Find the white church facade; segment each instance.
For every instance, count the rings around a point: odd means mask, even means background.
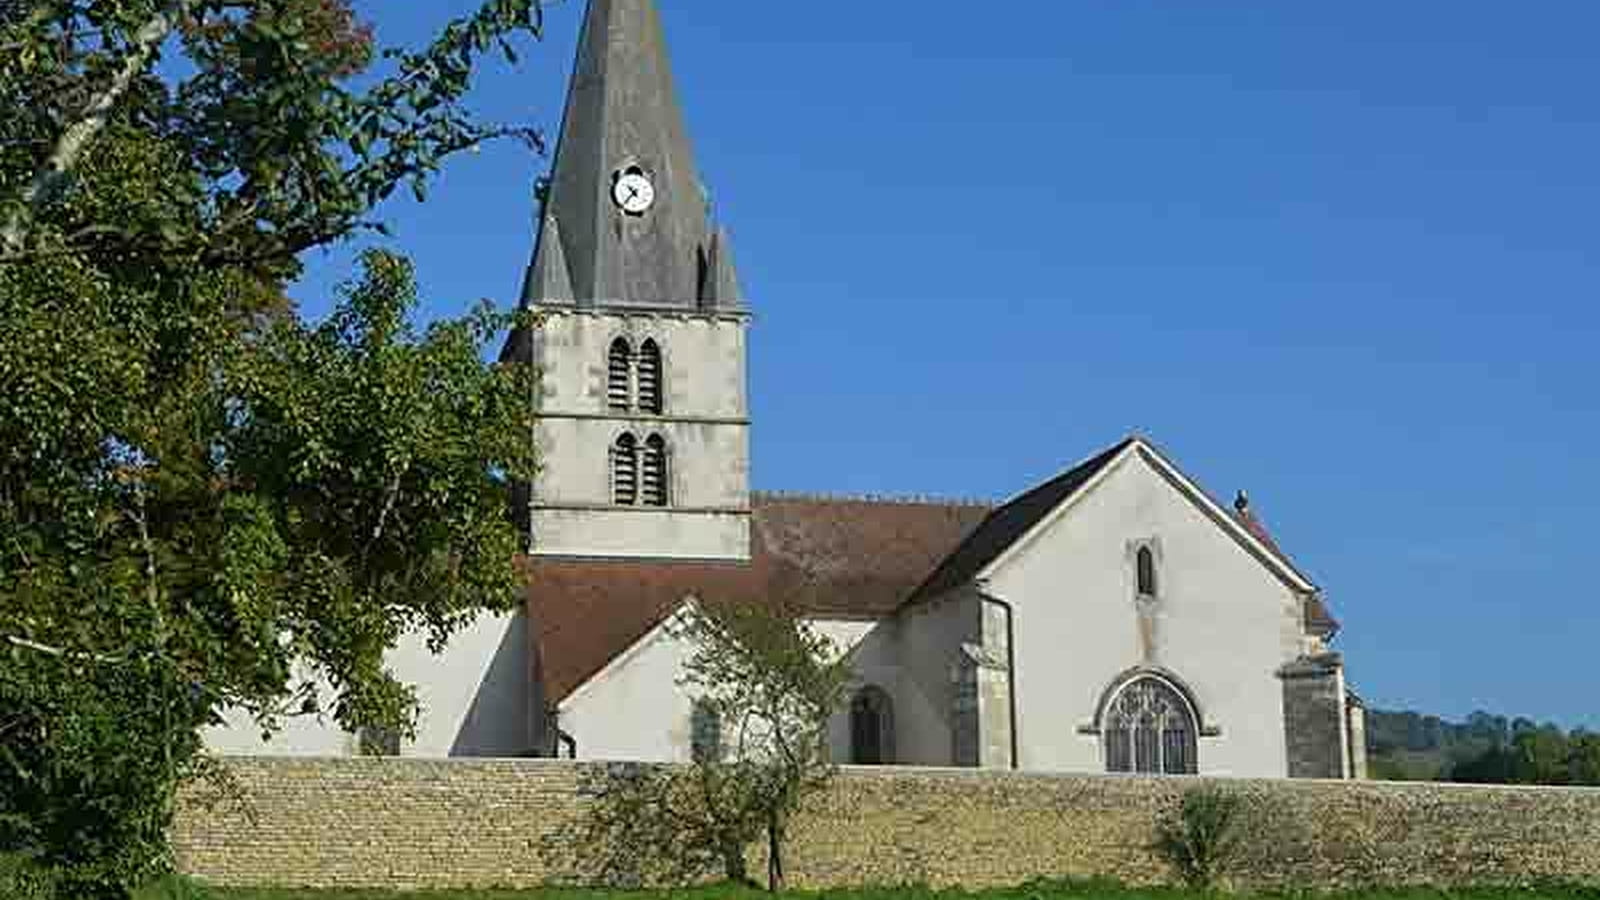
[[[414,756],[557,756],[607,760],[684,761],[705,733],[679,677],[687,651],[668,623],[693,602],[784,602],[797,607],[848,654],[858,679],[832,727],[833,759],[846,763],[1273,777],[1364,777],[1364,715],[1331,642],[1338,630],[1319,589],[1271,538],[1244,498],[1223,506],[1148,438],[1132,436],[997,505],[765,495],[750,491],[747,332],[751,322],[726,232],[709,215],[672,83],[660,21],[652,0],[591,0],[523,304],[539,312],[542,327],[511,338],[504,353],[540,366],[538,443],[544,471],[513,500],[529,538],[527,610],[481,620],[436,658],[418,643],[392,655],[394,672],[417,685],[424,712],[417,737],[398,750]],[[356,738],[304,722],[265,745],[240,721],[207,736],[224,753],[357,753]]]

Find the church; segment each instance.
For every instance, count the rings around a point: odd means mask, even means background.
[[[1273,539],[1244,496],[1221,504],[1147,436],[1125,436],[1000,504],[771,495],[751,491],[747,343],[755,302],[745,296],[728,231],[710,213],[671,76],[664,33],[653,0],[590,0],[551,176],[542,191],[541,224],[521,303],[539,313],[540,327],[510,336],[505,358],[532,360],[541,371],[536,440],[544,470],[512,500],[528,536],[526,610],[479,621],[436,658],[418,640],[392,654],[395,673],[416,684],[423,711],[416,739],[392,750],[408,756],[566,757],[599,760],[686,761],[718,733],[678,680],[689,649],[673,636],[670,621],[692,602],[785,602],[848,653],[857,679],[831,727],[831,757],[844,764],[1264,777],[1359,778],[1365,775],[1364,711],[1331,644],[1339,629],[1319,588]],[[360,752],[359,738],[301,721],[266,746],[240,721],[207,735],[221,752],[329,755]]]

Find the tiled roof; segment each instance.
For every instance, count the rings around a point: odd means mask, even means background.
[[[662,622],[690,596],[709,602],[778,602],[808,616],[879,619],[918,599],[927,599],[966,583],[1138,440],[1131,437],[998,508],[986,504],[766,495],[752,498],[752,560],[746,563],[552,559],[524,560],[531,577],[528,605],[539,669],[547,704],[560,702]],[[1283,565],[1297,572],[1260,520],[1246,509],[1235,520]],[[1306,604],[1306,628],[1313,634],[1331,635],[1340,628],[1319,596],[1313,595]]]
[[[808,615],[875,619],[891,614],[988,513],[989,506],[974,504],[756,495],[752,502],[752,561],[748,563],[528,559],[524,564],[531,576],[528,605],[540,671],[547,703],[559,702],[653,629],[691,595],[707,602],[751,601],[782,602]]]
[[[1082,487],[1137,439],[1128,438],[1094,457],[1014,499],[990,513],[985,520],[916,591],[908,602],[932,598],[968,582],[1058,506]]]
[[[1234,516],[1241,525],[1284,565],[1295,571],[1299,570],[1280,547],[1264,524],[1245,501],[1235,506]],[[1338,632],[1341,626],[1333,616],[1320,594],[1313,594],[1307,603],[1305,613],[1305,626],[1310,633],[1330,637]]]

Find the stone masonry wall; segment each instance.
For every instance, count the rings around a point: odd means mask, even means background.
[[[437,887],[526,887],[574,880],[591,787],[615,771],[600,765],[543,761],[291,760],[240,759],[229,762],[240,796],[207,807],[199,793],[187,797],[174,833],[180,864],[189,873],[218,884],[254,886]],[[973,887],[1014,884],[1036,877],[1107,876],[1141,884],[1169,879],[1167,867],[1150,848],[1155,824],[1197,780],[925,770],[847,770],[796,824],[788,865],[797,887],[824,887],[915,882]],[[1600,883],[1600,790],[1295,781],[1222,781],[1250,801],[1250,839],[1234,880],[1238,886],[1497,883],[1552,879]]]

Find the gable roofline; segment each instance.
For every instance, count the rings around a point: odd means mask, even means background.
[[[1320,594],[1320,588],[1288,558],[1286,554],[1273,543],[1262,540],[1188,475],[1157,447],[1146,439],[1140,438],[1138,442],[1140,456],[1152,465],[1177,488],[1194,502],[1249,552],[1291,588],[1303,594],[1312,595]]]
[[[667,633],[671,623],[688,609],[698,604],[698,600],[693,594],[689,594],[675,604],[667,608],[657,621],[646,631],[609,660],[601,668],[590,675],[553,704],[557,712],[563,711],[613,674],[624,668],[660,636]]]
[[[1154,445],[1143,436],[1133,435],[1039,486],[1022,493],[999,508],[909,597],[906,607],[984,579],[1032,543],[1125,462],[1135,455],[1149,463],[1159,474],[1288,587],[1300,594],[1316,596],[1320,589],[1279,550],[1259,539]]]
[[[1053,478],[1014,497],[991,511],[981,524],[947,556],[901,606],[910,606],[936,597],[974,581],[1011,548],[1030,539],[1043,519],[1081,493],[1086,486],[1101,477],[1132,448],[1138,438],[1130,437],[1066,470]]]

